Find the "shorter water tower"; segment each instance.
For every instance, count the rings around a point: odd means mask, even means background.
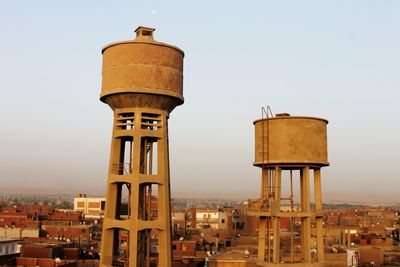
[[[280,264],[279,266],[313,266],[317,263],[323,262],[324,258],[323,243],[323,218],[321,188],[321,167],[328,166],[327,151],[327,127],[328,121],[320,118],[294,116],[284,113],[271,116],[254,121],[255,131],[255,159],[254,166],[260,167],[262,171],[262,182],[260,199],[250,204],[249,213],[259,217],[258,266],[272,266]],[[284,221],[288,222],[286,231],[282,231],[280,224]],[[314,196],[311,193],[311,181],[313,177]],[[298,187],[298,197],[294,185],[297,181]],[[315,205],[311,209],[311,200],[313,196]],[[315,219],[315,230],[310,225]],[[283,181],[288,187],[283,190]],[[315,238],[312,237],[312,229],[315,233]]]

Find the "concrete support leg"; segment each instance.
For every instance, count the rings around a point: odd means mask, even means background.
[[[302,221],[304,234],[302,236],[304,239],[303,243],[304,259],[306,263],[310,263],[311,261],[311,220],[310,216],[306,217],[303,217]],[[301,191],[303,192],[302,197],[303,197],[302,202],[302,208],[305,212],[309,212],[310,210],[310,186],[309,167],[304,167],[302,170],[302,176]]]
[[[301,168],[300,173],[300,207],[301,211],[305,211],[304,196],[305,192],[304,191],[304,182],[303,171]],[[305,241],[304,232],[305,234],[304,226],[305,226],[304,222],[304,218],[301,218],[301,224],[300,228],[301,232],[300,235],[300,242],[301,246],[302,256],[305,257],[304,252],[304,239]]]
[[[259,228],[258,247],[258,260],[259,262],[263,262],[265,261],[265,257],[266,231],[267,224],[265,223],[267,222],[266,217],[260,217],[259,220]]]
[[[351,237],[350,230],[348,230],[347,233],[347,247],[350,248],[351,246]]]
[[[315,169],[314,172],[314,180],[315,202],[315,208],[317,216],[316,217],[316,234],[317,244],[318,262],[323,262],[324,260],[324,256],[323,235],[323,225],[322,206],[322,202],[321,181],[321,170],[319,169]]]
[[[279,215],[280,211],[281,191],[281,168],[279,167],[275,167],[275,175],[274,179],[275,179],[274,183],[275,187],[274,204],[274,208],[272,220],[273,226],[273,262],[275,263],[279,263],[280,261],[280,219]]]
[[[262,169],[262,182],[261,195],[261,199],[264,203],[268,197],[268,169]]]
[[[278,217],[274,217],[272,218],[273,230],[273,260],[272,258],[273,263],[279,263],[280,245],[280,221]]]
[[[159,267],[170,267],[172,263],[172,254],[171,249],[172,245],[171,238],[171,217],[170,194],[169,172],[168,141],[168,135],[166,131],[164,133],[165,138],[159,139],[159,145],[158,149],[159,159],[159,175],[161,174],[164,179],[162,184],[159,184],[158,191],[158,195],[159,199],[158,204],[158,211],[159,219],[162,223],[161,224],[166,227],[159,232]],[[164,117],[165,125],[167,124],[167,119],[168,118]],[[165,131],[167,129],[165,126]]]
[[[118,255],[119,235],[119,231],[127,231],[129,235],[128,242],[128,248],[125,252],[130,256],[125,259],[125,266],[134,267],[143,267],[149,265],[149,232],[153,229],[158,229],[159,249],[159,267],[171,267],[171,217],[169,172],[167,112],[151,109],[123,109],[115,111],[115,116],[113,137],[110,162],[106,208],[104,222],[103,239],[99,266],[111,266],[113,259]],[[125,183],[129,187],[130,197],[129,201],[130,209],[127,219],[122,220],[120,215],[121,197],[122,188]],[[155,183],[158,187],[158,218],[153,217],[151,207],[151,187]],[[156,143],[158,148],[155,163],[157,174],[153,174],[152,170],[153,162],[153,143]],[[126,147],[125,142],[130,142],[130,155],[126,155]],[[121,126],[135,123],[133,127],[121,129]]]

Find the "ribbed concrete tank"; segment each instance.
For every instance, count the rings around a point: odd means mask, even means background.
[[[153,40],[154,29],[140,26],[136,31],[136,39],[111,44],[102,49],[103,57],[102,87],[100,99],[111,107],[114,112],[114,120],[108,179],[106,206],[103,227],[100,266],[148,266],[153,265],[171,267],[171,222],[168,140],[168,119],[171,111],[177,106],[183,104],[183,51],[176,47]],[[158,257],[150,256],[151,243],[158,243]],[[158,208],[153,209],[155,200]]]
[[[255,130],[255,166],[270,165],[305,165],[328,166],[327,147],[327,127],[328,121],[320,118],[309,117],[287,116],[282,116],[257,120],[254,122]]]
[[[154,29],[150,28],[140,27],[136,31],[137,36],[135,40],[125,41],[113,43],[103,48],[103,63],[101,101],[108,103],[112,109],[128,107],[146,107],[162,109],[171,112],[175,106],[180,105],[184,102],[183,93],[183,59],[184,55],[183,51],[174,46],[155,41],[153,38],[153,33]]]
[[[291,116],[285,112],[269,118],[264,118],[254,121],[255,133],[255,159],[253,164],[262,170],[262,178],[260,199],[252,203],[249,208],[249,214],[256,215],[259,219],[258,266],[322,266],[324,259],[323,236],[323,218],[321,184],[321,167],[328,166],[327,141],[327,120],[319,118],[296,116]],[[281,241],[281,218],[289,218],[290,224],[289,228],[290,248],[283,248]],[[312,257],[311,253],[312,243],[311,219],[315,219],[315,237],[317,253],[316,257]],[[310,178],[314,178],[314,196],[315,206],[311,208]],[[295,194],[299,191],[300,206],[296,207],[295,202]],[[294,234],[296,225],[300,222],[300,236]],[[294,191],[294,181],[298,178],[299,189]],[[282,180],[290,187],[282,191]],[[288,196],[281,196],[285,190],[289,192]],[[284,239],[287,245],[287,238]]]

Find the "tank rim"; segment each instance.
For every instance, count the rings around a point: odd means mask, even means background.
[[[100,94],[100,100],[104,103],[106,103],[105,99],[109,96],[115,95],[118,94],[127,94],[125,93],[138,94],[153,95],[157,95],[164,96],[174,98],[179,100],[178,103],[180,103],[176,106],[182,105],[184,102],[184,97],[179,95],[163,94],[162,92],[158,92],[150,93],[147,91],[139,92],[141,91],[115,91],[117,92],[113,92],[106,94]]]
[[[292,119],[305,119],[316,120],[326,122],[327,125],[330,122],[326,119],[317,117],[307,116],[284,116],[282,117],[274,117],[270,118],[258,119],[254,121],[253,122],[254,126],[257,122],[269,120],[275,120]]]
[[[318,168],[330,166],[330,162],[285,162],[278,161],[274,162],[265,163],[259,162],[253,162],[253,166],[260,167],[280,167],[284,169],[287,168],[289,169],[294,168],[302,168],[308,166],[311,168]]]
[[[154,41],[136,40],[128,40],[124,41],[120,41],[111,43],[107,45],[102,48],[101,53],[104,54],[104,51],[109,48],[115,46],[125,44],[141,43],[145,44],[154,45],[160,46],[167,47],[174,49],[178,51],[184,56],[184,51],[181,49],[175,46],[168,44],[160,42]]]

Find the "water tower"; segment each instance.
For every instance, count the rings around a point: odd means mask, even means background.
[[[106,204],[103,227],[100,266],[150,266],[150,240],[158,241],[158,266],[171,266],[171,221],[168,137],[168,118],[171,111],[177,106],[183,104],[183,51],[174,46],[155,41],[152,36],[155,29],[139,26],[136,30],[136,39],[113,43],[102,49],[103,59],[101,101],[107,103],[114,112],[114,117],[109,168]],[[157,208],[152,207],[157,203]]]
[[[274,117],[264,110],[263,118],[255,121],[255,159],[254,166],[261,167],[262,173],[261,198],[250,205],[250,214],[255,215],[259,218],[258,266],[272,266],[280,264],[279,266],[312,266],[324,261],[323,234],[323,218],[321,188],[321,167],[328,166],[327,151],[327,120],[319,118],[309,117],[291,116],[286,113],[278,114]],[[284,237],[282,237],[281,225],[284,221],[288,222]],[[311,193],[310,177],[314,179],[314,197]],[[298,183],[299,197],[295,197],[294,183]],[[311,208],[311,197],[314,198],[315,208]],[[315,228],[311,228],[311,220],[315,220]],[[286,190],[282,191],[283,183],[287,184]],[[298,198],[299,206],[294,205]]]

